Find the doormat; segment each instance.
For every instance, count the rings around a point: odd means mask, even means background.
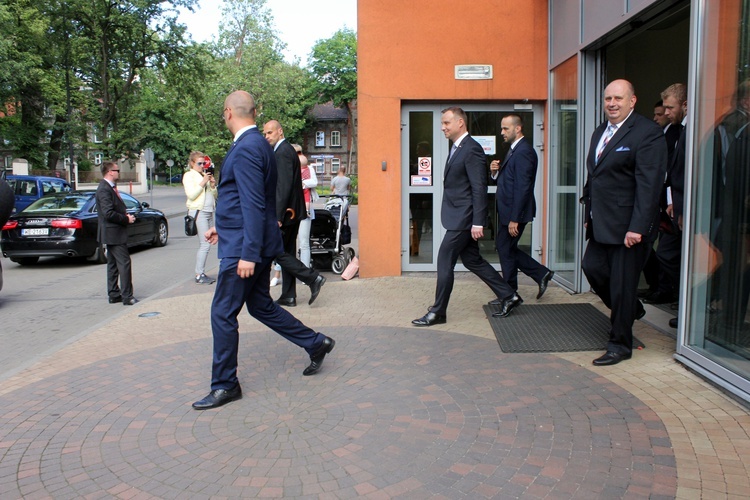
[[[594,351],[606,349],[609,338],[610,319],[592,305],[586,304],[575,304],[520,305],[506,318],[492,317],[492,313],[499,311],[499,306],[484,305],[484,310],[502,351],[508,353]],[[634,337],[633,349],[645,347],[643,343]]]

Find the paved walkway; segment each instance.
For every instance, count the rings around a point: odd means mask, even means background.
[[[447,324],[427,329],[411,328],[410,320],[423,314],[434,291],[434,275],[416,275],[345,282],[331,274],[314,306],[306,306],[306,287],[299,288],[301,305],[291,310],[301,319],[336,338],[338,344],[316,377],[300,376],[307,362],[304,352],[271,333],[247,315],[242,315],[240,376],[245,398],[217,410],[196,412],[189,405],[208,391],[211,350],[209,311],[212,288],[187,282],[125,310],[118,318],[0,384],[0,498],[446,498],[747,498],[750,491],[750,413],[743,407],[672,360],[674,340],[639,321],[636,334],[648,347],[617,366],[595,369],[590,362],[599,353],[503,354],[480,307],[489,298],[487,289],[473,276],[463,275],[456,281]],[[572,296],[553,286],[539,303],[600,302],[591,294]],[[522,286],[522,296],[534,297],[536,287]],[[534,307],[533,298],[521,307]]]

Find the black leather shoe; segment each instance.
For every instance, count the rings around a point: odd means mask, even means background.
[[[641,302],[642,301],[638,301],[638,310],[636,316],[636,320],[640,320],[641,319],[646,315],[646,311]]]
[[[539,283],[539,290],[536,299],[539,300],[545,293],[548,286],[549,282],[554,276],[554,271],[548,271]]]
[[[669,326],[676,329],[678,325],[678,321],[676,317],[675,318],[671,318],[669,321]]]
[[[212,390],[207,396],[200,400],[193,403],[192,407],[197,410],[202,410],[216,408],[228,403],[242,398],[241,388],[238,384],[234,389],[225,390],[225,389]]]
[[[122,299],[123,305],[127,306],[131,306],[139,302],[138,299],[134,298],[135,297],[132,297],[128,298]]]
[[[510,314],[512,310],[518,306],[523,303],[523,299],[515,292],[511,297],[505,299],[502,304],[501,311],[492,314],[493,317],[506,317]]]
[[[329,337],[326,337],[321,346],[310,357],[311,361],[310,365],[303,371],[303,375],[306,376],[312,375],[317,372],[320,368],[326,355],[332,351],[335,345],[335,340]]]
[[[612,365],[616,364],[620,362],[631,358],[631,354],[623,354],[609,351],[597,359],[593,360],[593,365],[598,366],[605,366]]]
[[[318,295],[322,286],[326,283],[326,278],[321,275],[319,275],[314,281],[313,283],[309,285],[311,292],[311,296],[308,303],[310,306],[314,302]]]
[[[488,302],[488,305],[492,305],[501,306],[504,300],[497,298]]]
[[[414,320],[412,322],[413,325],[422,327],[425,326],[430,326],[438,324],[445,324],[447,320],[446,315],[439,315],[432,312],[429,312],[422,317]]]
[[[294,307],[298,304],[296,304],[296,299],[294,298],[281,298],[275,301],[277,305],[289,307]]]
[[[657,291],[643,298],[643,302],[647,304],[660,304],[671,303],[674,299],[671,293]]]
[[[121,296],[116,296],[118,297],[109,297],[108,301],[110,304],[119,303],[123,300]]]

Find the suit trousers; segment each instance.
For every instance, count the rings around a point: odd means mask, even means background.
[[[299,229],[299,222],[286,225],[281,227],[284,249],[284,253],[276,257],[276,262],[282,267],[282,292],[279,299],[287,299],[296,298],[296,280],[298,279],[308,286],[313,283],[319,274],[312,269],[304,265],[300,260],[295,257],[296,253],[297,236]]]
[[[454,269],[459,257],[464,265],[490,287],[497,298],[502,300],[511,297],[515,291],[507,285],[500,275],[480,254],[478,242],[472,238],[471,230],[448,230],[443,238],[438,252],[437,269],[437,282],[435,302],[430,308],[433,313],[445,316],[454,282]]]
[[[660,234],[658,246],[655,253],[659,263],[659,276],[658,291],[670,294],[677,294],[679,291],[679,281],[680,265],[682,249],[682,231],[674,224],[673,233],[668,233],[664,232]]]
[[[518,234],[515,238],[509,234],[507,225],[499,224],[498,231],[496,238],[496,246],[503,276],[508,285],[516,291],[518,288],[518,281],[517,276],[519,270],[533,279],[536,283],[540,283],[549,270],[530,256],[518,248],[518,244],[525,228],[528,223],[518,223]]]
[[[641,273],[652,247],[650,242],[638,244],[628,249],[624,244],[615,245],[599,243],[592,238],[588,242],[587,248],[583,258],[582,267],[585,275],[594,291],[611,311],[610,317],[611,329],[607,351],[623,354],[631,354],[633,340],[632,327],[639,310],[639,302],[637,296],[637,289]]]
[[[325,335],[318,333],[306,326],[287,311],[274,303],[270,295],[270,268],[272,263],[270,259],[256,265],[254,274],[250,278],[242,279],[237,274],[238,258],[223,258],[220,263],[216,287],[211,309],[211,322],[213,337],[213,361],[211,390],[232,389],[238,385],[237,370],[238,361],[239,325],[237,318],[243,306],[246,306],[250,315],[278,334],[312,354],[325,340]]]
[[[107,244],[107,286],[109,298],[115,298],[120,297],[127,299],[133,297],[131,259],[127,244],[121,244],[117,245]],[[118,284],[118,278],[120,283]]]

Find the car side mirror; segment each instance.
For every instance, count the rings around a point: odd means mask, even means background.
[[[144,208],[149,208],[149,203],[145,202],[141,202],[141,207]]]

